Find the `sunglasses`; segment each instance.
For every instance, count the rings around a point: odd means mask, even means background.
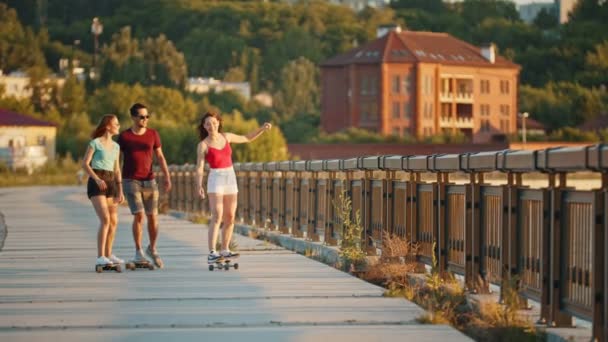
[[[150,118],[150,115],[139,115],[138,118],[140,120],[145,120]]]

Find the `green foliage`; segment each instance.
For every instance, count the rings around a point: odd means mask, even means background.
[[[304,114],[314,113],[318,110],[320,98],[318,84],[318,77],[319,73],[317,67],[310,61],[304,57],[301,57],[288,63],[281,71],[281,76],[279,86],[279,90],[274,96],[274,106],[279,116],[283,120],[287,120],[299,115]]]
[[[563,127],[551,133],[548,140],[557,141],[582,142],[599,142],[600,140],[597,134],[593,132],[582,131],[578,129],[570,127]]]
[[[340,252],[341,264],[346,272],[365,264],[366,256],[362,246],[362,237],[363,227],[359,210],[353,213],[352,208],[352,201],[349,195],[344,190],[333,204],[336,214],[340,221],[342,229],[340,236]]]
[[[411,137],[384,136],[378,133],[366,129],[354,128],[349,128],[347,129],[336,133],[330,134],[321,132],[318,136],[312,139],[313,142],[320,143],[410,143],[416,141]]]
[[[287,146],[286,141],[278,127],[273,127],[271,130],[266,132],[253,142],[246,144],[235,144],[232,146],[233,150],[233,158],[235,162],[257,162],[283,160],[288,159]],[[222,116],[224,131],[244,135],[253,131],[259,128],[258,122],[254,119],[244,119],[242,113],[235,111],[231,114]]]
[[[545,88],[535,88],[528,86],[521,86],[520,91],[520,110],[529,112],[535,118],[543,123],[550,129],[555,129],[566,126],[576,126],[587,120],[592,119],[604,112],[608,107],[608,98],[606,90],[585,88],[580,85],[570,83],[561,82],[557,83],[549,83]]]

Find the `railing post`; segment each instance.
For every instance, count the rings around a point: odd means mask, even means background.
[[[436,205],[436,209],[437,219],[435,223],[435,235],[437,239],[436,253],[437,257],[438,265],[440,272],[447,272],[448,268],[448,255],[447,238],[446,212],[447,198],[446,187],[449,182],[449,174],[446,172],[437,172],[437,196],[435,201]]]
[[[474,172],[470,174],[470,200],[466,207],[469,212],[470,220],[467,226],[467,254],[466,261],[467,265],[465,275],[466,287],[471,291],[475,293],[482,292],[486,292],[487,282],[481,277],[481,226],[480,222],[481,216],[480,206],[481,196],[481,185],[483,182],[483,173],[479,172]]]
[[[549,176],[549,187],[551,203],[550,216],[551,223],[550,230],[550,241],[551,245],[550,250],[550,306],[549,325],[555,327],[567,327],[572,326],[572,317],[561,311],[562,285],[561,263],[562,259],[562,211],[563,191],[565,187],[565,174],[560,174],[560,179],[559,186],[556,186],[556,174],[552,172]]]

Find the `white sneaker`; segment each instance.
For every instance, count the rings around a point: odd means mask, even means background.
[[[149,260],[144,256],[143,249],[142,251],[141,249],[136,251],[135,256],[133,260],[135,262],[149,262]]]
[[[101,266],[109,265],[113,264],[112,260],[111,260],[104,256],[103,256],[96,258],[96,265],[103,265]]]
[[[119,258],[112,254],[108,259],[112,261],[114,263],[120,264],[124,263],[124,260]]]

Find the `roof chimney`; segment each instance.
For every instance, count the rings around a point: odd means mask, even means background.
[[[489,43],[481,45],[481,53],[483,57],[491,63],[493,64],[495,63],[496,53],[496,47],[494,43]]]
[[[387,34],[392,31],[399,33],[401,32],[401,28],[400,25],[396,24],[390,24],[386,25],[381,25],[377,27],[377,38],[379,38]]]

